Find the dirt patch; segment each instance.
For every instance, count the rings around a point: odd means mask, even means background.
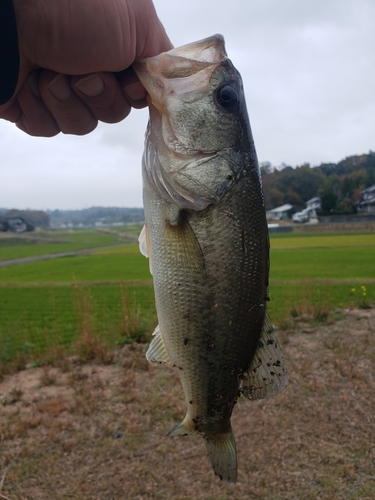
[[[12,500],[31,499],[161,499],[188,499],[341,500],[375,498],[375,308],[367,310],[340,311],[341,320],[316,327],[305,321],[297,322],[295,329],[279,332],[290,370],[290,385],[286,392],[274,400],[237,403],[232,420],[239,454],[239,481],[234,487],[220,482],[211,471],[203,440],[198,436],[169,438],[164,435],[186,414],[183,396],[177,372],[171,368],[148,363],[144,357],[145,345],[130,345],[115,354],[114,361],[110,366],[65,364],[63,370],[54,367],[32,368],[4,378],[0,385],[0,497]]]

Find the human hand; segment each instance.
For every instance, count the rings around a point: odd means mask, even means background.
[[[14,96],[9,102],[0,107],[0,118],[12,121],[22,130],[30,135],[50,137],[60,132],[81,135],[91,132],[97,125],[98,121],[113,123],[121,121],[130,113],[131,107],[140,108],[146,106],[146,92],[130,66],[136,58],[149,57],[170,49],[172,45],[158,18],[151,0],[77,0],[70,2],[63,0],[14,0],[19,41],[20,67],[18,83]]]

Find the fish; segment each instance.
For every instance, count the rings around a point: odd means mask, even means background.
[[[238,399],[255,400],[280,394],[286,387],[288,378],[286,363],[267,312],[269,296],[269,241],[258,161],[249,121],[241,76],[227,55],[223,35],[215,35],[154,56],[136,61],[133,68],[148,94],[149,114],[142,164],[145,223],[139,238],[140,251],[148,258],[153,280],[158,323],[146,354],[148,360],[161,363],[168,363],[178,370],[187,408],[186,417],[167,435],[171,436],[198,434],[203,436],[214,473],[225,482],[236,483],[238,471],[236,445],[230,418]]]

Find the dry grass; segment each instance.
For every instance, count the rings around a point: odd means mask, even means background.
[[[284,394],[273,400],[238,404],[232,418],[239,455],[239,481],[235,487],[221,483],[212,474],[202,438],[193,436],[168,438],[164,435],[183,417],[185,408],[177,372],[171,368],[148,363],[144,359],[145,345],[130,344],[113,354],[110,366],[99,345],[92,344],[89,333],[82,357],[65,358],[57,351],[42,368],[31,368],[4,377],[0,385],[0,497],[11,500],[80,499],[241,500],[249,499],[272,500],[373,500],[375,496],[375,449],[374,445],[375,409],[375,308],[366,310],[344,311],[338,321],[327,320],[324,310],[312,321],[296,321],[293,330],[280,331],[290,368],[290,386]],[[86,359],[92,363],[81,364]]]

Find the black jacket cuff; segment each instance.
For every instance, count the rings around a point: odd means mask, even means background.
[[[12,0],[0,0],[0,105],[5,103],[10,100],[14,93],[17,84],[19,72],[19,52],[16,19]]]

